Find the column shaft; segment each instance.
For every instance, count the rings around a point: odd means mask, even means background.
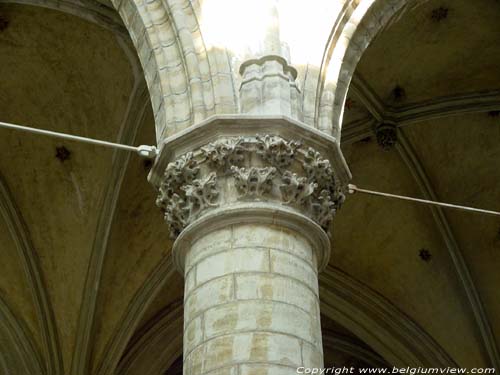
[[[315,253],[307,239],[290,229],[276,225],[252,224],[238,224],[215,230],[194,240],[185,258],[184,375],[218,374],[253,375],[269,374],[276,375],[295,373],[297,366],[322,367],[323,362],[318,293],[317,262]]]
[[[336,140],[289,118],[260,118],[244,117],[213,119],[165,142],[150,177],[159,190],[157,202],[162,209],[175,242],[172,251],[174,266],[185,275],[184,348],[184,375],[282,375],[295,373],[298,367],[321,368],[323,362],[318,294],[318,273],[328,265],[331,246],[327,233],[336,211],[343,204],[345,187],[350,175]],[[271,56],[246,62],[266,76],[269,67],[282,66],[282,72],[279,79],[289,85],[294,74],[282,58]],[[283,86],[275,85],[273,75],[269,75],[258,94],[271,100],[279,92],[286,92]],[[243,67],[249,90],[247,99],[252,99],[253,82],[261,82]]]

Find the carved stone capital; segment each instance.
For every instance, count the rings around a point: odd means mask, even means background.
[[[346,187],[350,176],[337,144],[334,139],[287,118],[265,118],[255,119],[241,116],[237,118],[216,118],[166,141],[161,149],[160,155],[150,175],[150,179],[159,191],[157,203],[162,209],[172,237],[176,238],[187,226],[214,210],[219,210],[243,203],[265,203],[277,210],[281,208],[294,211],[308,218],[327,231],[336,211],[344,202]]]

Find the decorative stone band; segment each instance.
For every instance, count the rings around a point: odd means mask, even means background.
[[[289,65],[285,58],[281,56],[277,55],[267,55],[257,59],[251,59],[247,60],[241,64],[239,71],[240,75],[244,76],[250,66],[251,67],[252,65],[263,66],[269,62],[276,62],[280,64],[282,68],[283,73],[287,78],[290,77],[290,79],[294,81],[297,77],[297,71],[294,67]],[[249,72],[248,75],[253,77]]]
[[[275,206],[286,206],[311,219],[327,232],[336,211],[344,203],[345,197],[339,182],[335,177],[330,161],[324,158],[318,151],[311,147],[303,147],[299,141],[287,140],[277,135],[252,136],[225,137],[182,155],[167,165],[160,185],[157,203],[163,210],[173,238],[177,237],[186,227],[200,217],[217,208],[228,207],[241,202],[266,202]]]
[[[328,264],[331,250],[329,237],[321,227],[310,219],[288,207],[272,205],[264,202],[248,202],[235,204],[229,207],[217,208],[202,216],[193,222],[182,232],[174,243],[173,252],[173,262],[178,271],[184,275],[184,271],[186,255],[196,241],[208,234],[222,228],[227,228],[233,225],[250,224],[271,225],[286,228],[291,230],[307,239],[313,248],[313,262],[320,273]]]

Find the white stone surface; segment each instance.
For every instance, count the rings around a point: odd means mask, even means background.
[[[237,248],[215,254],[215,255],[205,258],[196,265],[196,273],[197,285],[217,277],[229,274],[248,272],[269,272],[269,250],[261,248]]]
[[[239,300],[271,300],[279,302],[285,302],[296,306],[310,312],[311,315],[319,315],[318,306],[318,297],[304,284],[293,278],[269,273],[270,274],[244,274],[236,275],[235,279],[236,291],[236,298]],[[289,292],[293,289],[293,293]]]
[[[282,275],[289,275],[301,281],[313,290],[318,295],[318,288],[317,271],[312,266],[301,259],[286,252],[275,250],[270,250],[271,272]]]
[[[240,366],[240,375],[290,375],[296,373],[296,366],[291,366],[265,365],[254,364],[252,365],[244,365]]]
[[[317,271],[311,264],[313,250],[308,241],[299,234],[277,225],[252,224],[236,224],[196,237],[187,253],[186,285],[185,306],[185,330],[184,334],[185,374],[194,375],[218,373],[231,374],[236,367],[240,374],[280,374],[307,363],[322,363],[322,347],[319,314],[319,300],[317,296]],[[281,273],[276,275],[274,268]]]
[[[233,275],[229,275],[224,277],[218,278],[202,285],[192,291],[188,291],[189,293],[185,299],[185,324],[189,323],[195,316],[209,308],[232,300],[234,295],[233,284]]]

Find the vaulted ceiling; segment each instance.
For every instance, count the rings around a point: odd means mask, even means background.
[[[397,18],[371,45],[360,61],[348,95],[342,135],[342,146],[357,185],[365,188],[495,210],[500,210],[499,169],[500,141],[500,76],[497,72],[500,61],[500,35],[496,20],[500,15],[500,5],[487,0],[446,2],[429,1]],[[500,332],[498,287],[500,279],[496,270],[500,264],[499,250],[499,220],[493,217],[425,207],[359,195],[349,201],[336,222],[336,265],[378,290],[421,325],[455,358],[462,358],[462,364],[471,366],[491,357],[498,359],[498,336]],[[398,144],[385,152],[377,143],[376,129],[381,123],[398,126]],[[426,261],[419,257],[421,249],[427,250],[432,257]]]
[[[86,145],[0,130],[0,366],[20,374],[41,371],[52,374],[114,374],[141,374],[181,374],[183,278],[172,269],[169,255],[172,244],[155,203],[155,192],[146,180],[150,165],[136,156]],[[376,190],[500,210],[500,115],[500,76],[496,69],[500,61],[499,4],[490,0],[442,2],[430,0],[396,18],[370,46],[358,66],[346,102],[341,145],[357,185]],[[335,220],[331,263],[321,280],[325,363],[366,363],[373,366],[402,364],[396,336],[410,348],[426,348],[463,366],[482,366],[495,359],[500,331],[499,267],[500,263],[500,223],[494,218],[357,195],[349,198]],[[42,8],[37,1],[18,0],[0,6],[0,16],[4,21],[0,34],[0,120],[127,144],[155,144],[153,117],[149,97],[135,53],[117,14],[107,1],[45,1]],[[386,151],[378,143],[375,129],[382,123],[398,127],[398,142]]]

